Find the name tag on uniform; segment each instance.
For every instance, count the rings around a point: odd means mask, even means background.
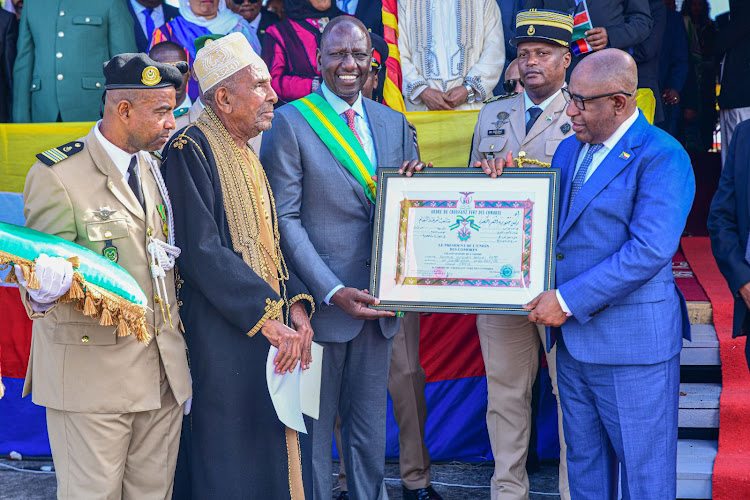
[[[489,136],[504,136],[505,134],[505,129],[501,129],[497,130],[488,130],[488,132],[487,132]]]

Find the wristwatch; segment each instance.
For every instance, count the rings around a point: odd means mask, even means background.
[[[468,92],[466,101],[467,103],[471,103],[475,102],[475,93],[473,87],[468,83],[464,83],[464,86]]]

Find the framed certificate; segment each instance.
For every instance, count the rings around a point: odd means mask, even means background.
[[[506,168],[500,177],[492,179],[479,169],[463,168],[430,168],[408,177],[398,174],[398,169],[379,169],[372,260],[370,292],[382,302],[374,308],[387,310],[501,314],[528,314],[522,307],[543,291],[554,288],[554,250],[558,215],[560,170],[556,168]]]

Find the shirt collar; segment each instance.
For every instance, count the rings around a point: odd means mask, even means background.
[[[147,9],[147,8],[135,0],[130,0],[131,5],[133,9],[136,14],[140,14]],[[159,11],[162,9],[162,5],[160,5],[153,9],[154,12]]]
[[[607,139],[602,143],[607,150],[611,150],[624,135],[635,122],[640,114],[637,108],[634,113],[620,125],[616,131]]]
[[[132,154],[128,153],[113,144],[107,139],[103,135],[100,131],[101,119],[94,128],[94,132],[96,137],[120,173],[125,177],[132,157],[138,153]]]
[[[345,101],[333,93],[323,81],[321,87],[324,97],[334,110],[340,115],[350,108],[354,109],[356,114],[363,118],[365,117],[361,93],[360,91],[356,101],[351,106]]]
[[[549,105],[561,92],[561,90],[559,90],[553,94],[541,103],[539,104],[534,104],[530,98],[525,90],[523,91],[525,106],[525,110],[528,111],[528,109],[535,106],[541,109],[542,113]]]
[[[180,105],[176,107],[174,111],[181,110],[179,109],[187,108],[189,109],[192,105],[193,104],[191,99],[190,98],[186,93],[184,101]]]
[[[249,23],[251,27],[253,27],[256,31],[257,32],[258,31],[261,18],[262,14],[262,8],[261,10],[252,22]]]

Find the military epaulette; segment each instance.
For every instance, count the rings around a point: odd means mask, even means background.
[[[36,155],[39,160],[48,166],[52,166],[83,150],[84,146],[83,142],[79,140],[80,141],[73,141],[58,147],[47,150]]]
[[[160,151],[152,151],[151,154],[152,155],[161,162],[163,159],[163,157]]]
[[[184,107],[174,110],[174,113],[173,111],[174,118],[177,118],[184,115],[188,112],[190,108],[188,107]]]
[[[517,92],[513,92],[513,93],[495,96],[484,101],[482,102],[486,104],[499,100],[507,99],[513,97],[517,96],[518,94]]]

